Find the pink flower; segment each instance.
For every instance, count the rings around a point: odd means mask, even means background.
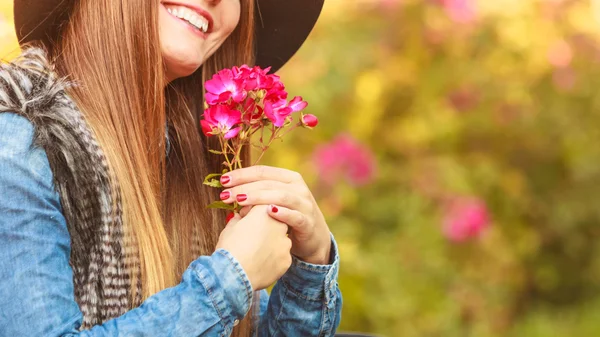
[[[339,178],[344,178],[351,184],[357,186],[367,184],[374,178],[376,167],[376,162],[373,153],[366,147],[358,142],[349,135],[338,135],[331,143],[323,145],[316,149],[313,159],[321,179],[328,184],[334,184]]]
[[[266,90],[265,100],[270,100],[268,101],[274,102],[287,99],[288,94],[283,84],[280,80],[279,76],[275,75],[269,75],[269,80],[262,84],[265,86],[261,88]]]
[[[303,110],[307,107],[308,103],[305,101],[303,101],[302,97],[298,96],[296,96],[289,102],[288,107],[290,107],[291,108],[293,112],[298,112]]]
[[[269,99],[265,98],[264,105],[264,110],[265,114],[270,121],[277,127],[281,127],[290,119],[289,117],[292,113],[301,111],[306,108],[308,104],[305,100],[304,102],[301,96],[295,96],[289,103],[284,99],[280,99],[274,102],[270,101]]]
[[[459,88],[450,93],[447,98],[449,104],[458,112],[464,112],[469,110],[475,107],[478,103],[479,99],[479,95],[475,90],[468,88]]]
[[[275,83],[280,83],[279,76],[272,74],[268,74],[271,68],[272,67],[268,67],[263,69],[258,66],[251,68],[245,64],[241,66],[232,68],[233,75],[235,79],[244,80],[244,87],[246,91],[258,90],[263,89],[269,89],[273,87]]]
[[[304,127],[313,128],[317,126],[318,125],[318,121],[317,117],[311,114],[307,114],[302,116],[301,121]]]
[[[219,134],[224,134],[224,139],[229,139],[235,137],[241,129],[241,127],[233,127],[241,122],[241,111],[233,110],[226,105],[218,105],[210,106],[203,114],[204,118],[201,122],[201,126],[204,133],[207,136]]]
[[[277,127],[281,127],[288,121],[290,116],[293,112],[292,108],[288,107],[286,100],[280,100],[274,103],[268,100],[265,100],[264,107],[264,112],[268,119]]]
[[[460,23],[468,23],[472,22],[476,20],[477,16],[476,8],[473,0],[441,0],[443,6],[448,16],[454,21]]]
[[[206,91],[205,98],[208,104],[226,103],[231,98],[235,102],[241,102],[246,98],[247,93],[244,87],[244,80],[240,78],[236,78],[233,71],[230,69],[225,69],[220,71],[212,77],[212,79],[205,82],[205,87]]]
[[[453,201],[444,217],[443,224],[443,232],[447,239],[454,242],[463,242],[480,236],[489,225],[489,217],[487,207],[483,200],[476,198],[469,198],[467,199],[460,199]]]
[[[571,64],[573,57],[573,51],[571,47],[567,42],[563,40],[556,41],[549,49],[547,56],[549,63],[558,68],[563,68],[567,67]]]
[[[262,108],[256,104],[255,100],[249,99],[244,103],[242,115],[242,120],[245,124],[252,125],[260,125],[260,123],[263,118],[263,108]]]

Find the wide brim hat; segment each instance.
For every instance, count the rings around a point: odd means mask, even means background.
[[[256,64],[262,67],[272,66],[272,72],[280,69],[296,52],[304,42],[312,30],[321,12],[325,0],[256,0]],[[21,45],[31,42],[38,41],[48,44],[56,40],[59,33],[61,24],[69,18],[75,0],[14,0],[14,20],[18,40]]]

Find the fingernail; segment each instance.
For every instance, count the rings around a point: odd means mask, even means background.
[[[220,180],[221,184],[226,184],[230,182],[230,177],[225,175],[223,176],[221,176]]]
[[[242,202],[247,200],[247,195],[245,194],[239,194],[236,197],[236,199],[238,202]]]
[[[228,191],[224,191],[220,193],[220,199],[223,200],[229,199],[230,195],[230,192]]]
[[[276,213],[278,212],[278,208],[275,206],[271,206],[271,209],[272,213]]]
[[[234,212],[230,212],[227,216],[226,219],[226,223],[230,222],[230,221],[235,215],[235,213]]]

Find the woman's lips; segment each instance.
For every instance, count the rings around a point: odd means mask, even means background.
[[[204,32],[191,24],[187,21],[174,15],[168,11],[166,6],[162,5],[164,6],[162,6],[167,15],[171,17],[175,20],[179,22],[179,24],[183,25],[191,32],[204,39],[206,39],[210,31]],[[210,23],[209,25],[209,31],[210,29]]]
[[[209,12],[200,7],[195,5],[182,2],[172,1],[163,1],[162,4],[165,8],[173,8],[182,7],[193,12],[207,21],[208,25],[205,33],[211,33],[214,25],[214,21],[212,17]],[[183,19],[173,15],[175,17],[183,21],[186,21]]]

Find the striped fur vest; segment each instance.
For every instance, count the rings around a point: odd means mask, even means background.
[[[121,201],[119,192],[114,192],[111,186],[117,186],[114,178],[110,173],[106,159],[81,113],[65,91],[71,84],[57,77],[43,50],[36,48],[26,50],[13,62],[0,66],[0,112],[12,112],[27,118],[35,128],[34,145],[45,149],[54,177],[54,185],[59,195],[71,239],[70,264],[73,270],[75,298],[83,314],[82,331],[122,314],[141,303],[141,297],[130,303],[130,269],[139,274],[139,262],[129,257],[136,256],[128,251],[123,241]],[[139,291],[142,284],[136,284]]]

